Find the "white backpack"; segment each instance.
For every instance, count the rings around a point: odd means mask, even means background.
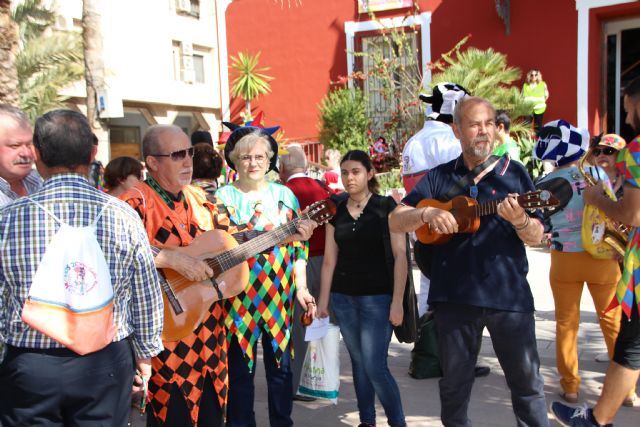
[[[113,317],[113,289],[110,272],[102,250],[98,243],[96,235],[96,226],[104,211],[113,200],[108,201],[91,224],[85,227],[73,227],[63,222],[49,210],[31,198],[26,197],[56,221],[60,227],[48,245],[35,274],[22,313],[22,320],[32,328],[44,334],[78,354],[82,355],[102,349],[112,342],[117,330]]]

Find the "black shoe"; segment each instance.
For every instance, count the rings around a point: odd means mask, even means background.
[[[307,402],[311,402],[316,400],[316,398],[315,397],[298,394],[295,394],[292,399],[295,401]]]
[[[485,377],[489,375],[490,373],[490,367],[486,366],[476,366],[474,369],[474,373],[475,377]]]

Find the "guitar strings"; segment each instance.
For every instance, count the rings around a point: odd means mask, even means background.
[[[260,235],[243,245],[240,245],[228,251],[205,260],[208,265],[213,268],[217,266],[221,267],[222,272],[226,271],[246,260],[243,253],[249,253],[256,250],[255,247],[259,247],[264,244],[263,240],[269,241],[273,237],[279,237],[278,242],[293,234],[297,228],[297,224],[302,220],[311,218],[310,213],[307,213],[285,224],[279,226],[270,232]],[[194,282],[181,276],[174,280],[170,286],[180,286],[184,284]],[[166,288],[163,289],[167,292]],[[241,252],[238,254],[234,253]]]

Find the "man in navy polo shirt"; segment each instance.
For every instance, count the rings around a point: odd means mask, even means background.
[[[394,232],[410,232],[425,224],[438,233],[454,234],[449,242],[438,246],[433,254],[431,286],[428,303],[434,307],[443,377],[440,381],[441,419],[446,427],[471,427],[467,413],[477,357],[484,326],[489,330],[495,351],[511,391],[514,412],[519,426],[549,426],[536,345],[533,298],[526,278],[528,267],[524,243],[534,244],[540,242],[544,230],[539,215],[530,217],[517,201],[516,196],[534,190],[533,183],[522,165],[505,157],[489,162],[495,143],[495,109],[486,99],[466,96],[454,109],[453,131],[461,143],[462,155],[456,159],[432,169],[413,189],[390,216],[390,229]],[[449,211],[432,207],[422,208],[414,207],[423,199],[446,201],[445,195],[474,168],[484,164],[483,169],[471,183],[460,188],[456,193],[476,198],[479,203],[500,200],[496,215],[482,216],[479,230],[475,234],[458,233],[458,223]]]

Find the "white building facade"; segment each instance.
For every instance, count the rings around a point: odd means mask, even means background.
[[[99,95],[98,104],[99,114],[109,129],[109,142],[100,144],[98,158],[106,163],[109,159],[124,155],[141,159],[141,139],[148,126],[155,124],[176,124],[188,134],[196,130],[209,130],[216,139],[220,129],[220,121],[226,116],[229,102],[226,39],[224,12],[229,1],[205,0],[101,0],[99,10],[102,28],[106,87]],[[63,28],[81,30],[82,0],[57,1],[56,9],[59,16],[59,26]],[[83,80],[65,91],[71,107],[86,113],[85,84]]]

